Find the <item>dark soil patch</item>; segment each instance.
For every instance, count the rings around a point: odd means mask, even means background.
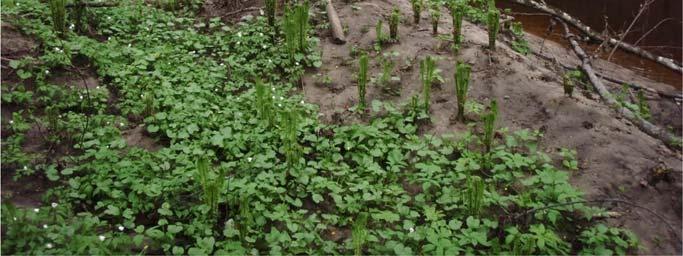
[[[144,126],[140,125],[130,130],[123,131],[122,134],[128,146],[141,148],[151,152],[155,152],[164,147],[163,145],[158,142],[154,139],[148,136]]]

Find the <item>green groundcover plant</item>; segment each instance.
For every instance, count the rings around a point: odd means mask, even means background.
[[[602,210],[581,204],[550,206],[580,200],[583,194],[569,184],[569,175],[555,167],[550,157],[535,149],[539,133],[525,130],[508,133],[501,129],[485,149],[473,132],[443,137],[418,134],[418,118],[402,105],[372,102],[372,109],[384,113],[365,124],[327,125],[317,121],[317,106],[305,102],[292,90],[305,68],[320,67],[320,57],[314,50],[318,39],[299,34],[297,46],[311,46],[291,52],[280,29],[271,29],[265,16],[239,26],[228,26],[216,19],[195,18],[196,4],[185,0],[170,12],[137,2],[121,2],[117,7],[88,9],[93,15],[91,34],[81,35],[70,29],[61,34],[54,32],[49,4],[33,0],[3,3],[3,18],[40,42],[39,55],[9,62],[19,82],[2,84],[2,105],[18,108],[10,120],[3,120],[2,163],[3,175],[14,169],[17,182],[39,176],[50,180],[52,188],[44,194],[42,207],[22,208],[2,200],[2,254],[373,254],[505,254],[629,253],[638,246],[630,232],[605,226],[592,218]],[[55,85],[49,78],[61,72],[75,72],[85,59],[102,82],[95,88]],[[26,151],[22,146],[32,126],[46,130],[45,148],[69,147],[70,151]],[[140,126],[157,142],[155,150],[129,146],[123,133]],[[549,207],[526,215],[527,210]]]

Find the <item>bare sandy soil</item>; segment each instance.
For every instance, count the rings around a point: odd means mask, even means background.
[[[383,52],[399,52],[393,74],[401,78],[400,93],[395,96],[385,93],[378,86],[368,85],[366,101],[378,100],[399,103],[406,102],[414,95],[420,95],[419,61],[428,55],[439,57],[438,66],[445,81],[440,87],[432,90],[431,116],[433,122],[422,130],[427,134],[461,133],[468,129],[468,125],[452,121],[457,109],[453,82],[454,62],[460,61],[472,64],[469,98],[485,105],[493,98],[498,101],[501,114],[498,126],[513,130],[524,129],[541,130],[544,134],[541,145],[546,152],[555,153],[561,148],[577,149],[580,170],[572,174],[572,183],[586,193],[587,199],[620,198],[650,209],[661,215],[678,231],[681,226],[681,153],[668,148],[661,142],[647,135],[601,102],[598,95],[582,89],[572,98],[564,96],[559,73],[553,68],[553,64],[531,54],[522,57],[500,41],[495,52],[485,50],[488,40],[487,30],[468,22],[464,24],[464,43],[456,56],[451,53],[449,43],[432,35],[430,21],[425,12],[419,25],[412,24],[412,12],[408,0],[385,1],[371,0],[351,4],[335,3],[340,19],[348,28],[346,45],[334,45],[326,32],[322,32],[320,49],[323,55],[323,66],[318,70],[311,70],[304,78],[303,92],[307,101],[318,104],[322,113],[321,120],[331,123],[360,123],[373,117],[361,118],[347,110],[357,104],[357,89],[355,78],[357,67],[356,58],[350,56],[352,46],[371,52],[369,77],[380,74],[381,68],[377,54],[372,51],[375,39],[375,25],[379,19],[384,19],[384,31],[388,34],[387,17],[395,3],[404,15],[399,31],[400,42],[384,47]],[[631,229],[640,237],[644,254],[681,254],[680,230],[676,235],[669,232],[666,224],[645,210],[617,204],[600,204],[605,207],[622,215],[608,220],[613,224]],[[669,126],[680,135],[681,125],[681,107],[675,102],[648,94],[654,122],[665,127]],[[596,69],[607,75],[663,91],[676,91],[671,86],[651,81],[615,64],[599,60],[595,64]],[[550,54],[569,66],[579,64],[573,52],[556,43],[544,41],[544,54]],[[654,182],[653,172],[664,168],[670,171],[670,182]],[[543,39],[527,34],[532,50],[539,52]],[[449,18],[442,18],[438,33],[449,34],[452,26]],[[321,78],[327,76],[331,82],[323,83]],[[616,93],[621,86],[611,84]]]

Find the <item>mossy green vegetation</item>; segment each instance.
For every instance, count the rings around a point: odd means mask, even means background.
[[[539,133],[526,130],[508,132],[489,127],[486,135],[466,131],[455,137],[421,134],[418,110],[425,109],[418,92],[408,104],[373,103],[372,119],[363,124],[331,125],[319,122],[317,106],[305,102],[294,87],[306,68],[320,67],[320,55],[315,52],[317,39],[308,35],[303,14],[291,9],[278,23],[284,37],[273,37],[266,17],[258,17],[239,26],[229,26],[213,18],[199,30],[193,2],[185,1],[172,12],[138,3],[91,10],[97,19],[97,38],[66,31],[62,39],[55,33],[48,4],[35,0],[27,0],[2,8],[6,19],[39,42],[39,54],[8,63],[15,72],[18,84],[2,83],[2,105],[17,107],[11,118],[3,119],[2,171],[13,171],[19,182],[37,177],[50,180],[50,189],[43,195],[43,204],[34,208],[17,207],[3,199],[2,214],[3,233],[1,249],[3,254],[71,255],[76,254],[208,254],[229,255],[268,254],[507,254],[630,253],[637,247],[636,239],[625,230],[603,226],[594,216],[603,210],[579,203],[568,205],[560,204],[583,200],[581,192],[569,184],[569,175],[554,165],[550,156],[536,150]],[[78,60],[87,62],[102,82],[95,88],[56,85],[50,82],[56,73],[73,71]],[[26,151],[22,146],[29,138],[29,131],[35,126],[46,127],[45,148],[69,147],[68,151]],[[145,127],[142,135],[157,142],[153,150],[128,144],[126,134],[138,127]],[[289,32],[285,24],[300,24]],[[525,211],[547,207],[526,216]],[[486,149],[479,141],[486,136]]]

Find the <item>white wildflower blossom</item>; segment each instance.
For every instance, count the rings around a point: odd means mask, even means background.
[[[9,124],[13,124],[14,122],[15,121],[11,120],[10,119]]]
[[[12,218],[14,219],[12,220],[17,221],[17,218],[15,217]]]
[[[268,47],[266,45],[262,45],[262,48],[265,49]]]
[[[82,100],[83,100],[83,96],[81,95],[79,95],[79,99]]]
[[[415,231],[414,228],[411,227],[409,230],[410,233],[413,233]]]
[[[72,22],[72,24],[70,24],[69,29],[72,30],[76,27],[75,26]]]
[[[111,20],[111,17],[109,16],[107,16],[107,20]]]
[[[45,74],[47,75],[51,72],[49,70],[45,70]]]
[[[306,101],[302,100],[301,99],[300,104],[304,105],[306,103],[304,102]]]
[[[38,213],[40,210],[39,208],[34,208],[34,212]]]
[[[284,97],[282,96],[279,97],[280,100],[284,100]]]
[[[297,66],[300,65],[299,62],[295,62],[295,63]]]
[[[46,229],[48,228],[48,225],[47,224],[43,224],[43,228]]]
[[[51,249],[53,248],[53,244],[51,243],[47,243],[46,246],[46,248]]]
[[[103,235],[99,235],[98,237],[100,241],[103,241],[107,238]]]
[[[52,202],[51,205],[52,208],[55,208],[59,205],[55,202]]]
[[[107,37],[107,41],[110,41],[111,39],[111,37]]]
[[[27,166],[23,166],[23,170],[27,170],[29,168]]]
[[[278,103],[278,107],[282,107],[282,104],[280,103]]]
[[[247,159],[249,163],[250,162],[252,161],[252,157],[248,157]]]
[[[127,46],[129,48],[133,45],[129,43]]]
[[[240,32],[238,32],[237,35],[238,37],[242,37],[242,33]]]
[[[259,33],[259,36],[263,36],[264,34],[263,33]]]
[[[54,47],[55,52],[56,51],[60,51],[60,48],[56,47]]]
[[[124,126],[125,125],[122,121],[120,124],[120,126]]]
[[[119,231],[124,231],[125,228],[121,225],[119,225],[118,228]]]

